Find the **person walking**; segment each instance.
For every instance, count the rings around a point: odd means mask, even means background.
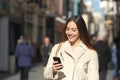
[[[106,80],[107,71],[108,69],[107,70],[108,64],[111,60],[111,52],[110,48],[105,42],[104,36],[101,34],[99,34],[97,38],[97,41],[94,45],[94,49],[97,51],[99,60],[99,68],[100,80]]]
[[[23,36],[21,41],[23,42],[19,42],[21,43],[16,46],[15,55],[17,60],[17,64],[20,69],[20,77],[21,75],[20,80],[28,80],[29,72],[29,70],[31,66],[31,59],[33,58],[34,54],[34,50],[32,46],[31,47],[31,43],[30,45],[26,36]]]
[[[61,47],[58,52],[57,57],[59,57],[61,61],[61,63],[58,63],[58,61],[54,61],[53,58],[54,56],[55,58],[55,52],[57,51],[59,44],[55,44],[51,51],[49,59],[46,67],[44,73],[44,77],[49,80],[49,79],[52,80],[52,79],[55,80],[99,80],[99,76],[98,69],[99,71],[98,59],[97,52],[93,49],[92,44],[91,45],[89,38],[90,40],[88,33],[86,25],[84,19],[83,20],[82,16],[78,15],[79,16],[71,16],[67,21],[65,27],[65,41],[63,42],[62,43]]]
[[[42,60],[43,67],[45,67],[47,63],[51,50],[53,46],[50,41],[49,37],[45,37],[43,41],[42,47],[41,48]]]
[[[114,38],[113,41],[111,48],[112,56],[112,62],[114,66],[114,67],[113,80],[118,80],[118,64],[117,53],[117,49],[116,40]]]

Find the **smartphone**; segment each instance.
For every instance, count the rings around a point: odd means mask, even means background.
[[[62,62],[61,61],[59,57],[53,57],[54,62],[55,61],[58,61],[58,64]]]

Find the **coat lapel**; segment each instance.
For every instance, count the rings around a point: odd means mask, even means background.
[[[72,55],[74,53],[74,54],[78,54],[78,57],[82,56],[83,52],[84,54],[86,50],[87,51],[88,48],[87,47],[82,41],[79,43],[74,52],[73,52],[71,48],[71,46],[69,42],[70,41],[66,41],[64,45],[64,52],[73,57],[74,58]]]

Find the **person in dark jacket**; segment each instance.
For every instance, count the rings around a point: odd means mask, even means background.
[[[29,44],[27,37],[23,36],[21,42],[22,43],[20,43],[16,46],[15,55],[17,60],[17,64],[20,69],[21,79],[22,80],[28,80],[29,71],[31,64],[31,60],[34,55],[34,50],[32,46],[30,45],[32,44]]]
[[[112,56],[111,51],[109,47],[105,42],[104,37],[102,35],[98,35],[98,37],[97,42],[93,45],[98,54],[99,64],[99,68],[100,80],[106,80],[107,68],[108,64],[111,60],[111,54]]]
[[[50,53],[53,46],[51,42],[50,41],[49,37],[45,37],[43,41],[43,43],[41,49],[42,59],[43,67],[45,67],[47,63],[49,56]]]

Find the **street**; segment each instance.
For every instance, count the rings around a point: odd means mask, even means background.
[[[29,80],[42,80],[42,75],[43,69],[42,71],[42,66],[40,64],[32,68],[31,69],[29,75]],[[0,80],[20,80],[20,76],[19,72],[15,74],[10,76],[5,77],[1,79]],[[108,70],[107,80],[112,80],[112,75],[113,71],[111,69],[109,72]],[[0,75],[2,75],[1,73]]]
[[[29,73],[29,80],[42,80],[42,66],[40,64],[32,68],[31,69]],[[11,75],[11,76],[9,75],[8,77],[7,75],[6,76],[4,75],[4,78],[0,79],[0,80],[20,80],[20,75],[19,72],[13,75]],[[1,72],[0,75],[2,75]],[[7,77],[6,76],[7,76]]]

